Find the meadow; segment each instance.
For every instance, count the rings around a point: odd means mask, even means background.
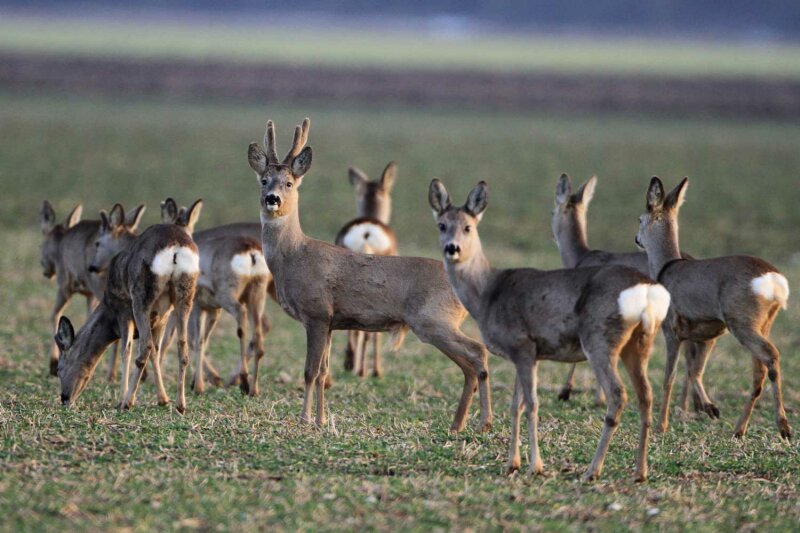
[[[277,120],[279,150],[289,148],[291,126],[310,115],[314,163],[301,188],[301,217],[306,233],[329,241],[354,212],[353,194],[345,176],[349,164],[376,175],[391,158],[399,163],[393,218],[402,253],[438,257],[435,228],[426,199],[429,180],[437,175],[459,200],[479,178],[490,183],[489,207],[479,230],[494,266],[560,266],[549,222],[557,176],[566,171],[578,182],[596,173],[600,181],[589,215],[589,244],[602,249],[630,250],[649,177],[658,173],[670,186],[689,174],[688,200],[681,214],[682,247],[697,256],[752,252],[781,267],[795,291],[800,290],[799,188],[800,125],[784,123],[581,115],[570,116],[375,108],[157,100],[88,99],[4,93],[0,95],[0,278],[3,288],[0,369],[0,529],[8,531],[200,529],[349,530],[618,530],[625,527],[659,530],[790,530],[800,521],[800,448],[777,437],[768,390],[757,406],[747,438],[735,441],[731,434],[750,387],[750,356],[728,337],[718,344],[706,374],[707,388],[722,410],[721,421],[675,411],[669,433],[651,437],[651,480],[641,485],[631,481],[638,424],[635,404],[627,405],[600,481],[584,485],[578,480],[594,451],[605,411],[594,406],[591,373],[581,368],[575,398],[566,404],[555,397],[568,367],[549,363],[540,372],[540,441],[546,476],[504,475],[513,369],[507,362],[491,357],[495,425],[488,433],[476,433],[477,406],[464,433],[452,435],[448,429],[461,387],[461,371],[437,351],[409,336],[399,352],[385,355],[385,378],[360,380],[341,371],[342,334],[336,337],[332,359],[335,383],[329,394],[330,424],[324,431],[299,425],[305,340],[303,329],[269,301],[273,330],[266,340],[260,398],[243,398],[237,389],[214,390],[202,397],[189,395],[186,416],[156,405],[152,383],[146,382],[135,410],[123,413],[112,408],[118,387],[104,383],[105,359],[74,411],[59,407],[57,381],[46,375],[46,355],[52,334],[47,323],[55,286],[40,275],[38,213],[43,198],[53,202],[60,220],[81,201],[86,219],[117,201],[148,204],[145,223],[156,222],[159,201],[170,194],[183,203],[205,198],[200,228],[230,221],[258,219],[257,185],[244,157],[249,141],[261,139],[266,118]],[[800,337],[793,326],[800,316],[794,297],[772,331],[781,353],[789,422],[800,431]],[[226,317],[210,345],[210,353],[220,367],[231,370],[238,350],[231,320]],[[664,359],[663,341],[659,340],[649,368],[658,408]],[[86,306],[76,300],[66,313],[82,323]],[[168,391],[174,396],[174,354],[168,355]],[[478,334],[469,320],[464,330]]]
[[[601,73],[780,79],[800,79],[800,45],[756,39],[737,42],[716,42],[690,36],[679,39],[668,39],[650,36],[612,37],[572,33],[534,36],[502,32],[486,33],[483,28],[466,28],[463,34],[442,33],[435,24],[416,23],[412,31],[360,27],[353,21],[348,28],[332,28],[324,20],[291,18],[234,20],[167,16],[157,19],[140,17],[135,13],[122,13],[115,19],[76,18],[75,13],[33,17],[5,13],[0,20],[0,51],[150,58],[228,59],[243,62],[272,62],[296,65],[340,65],[365,67],[528,72]]]

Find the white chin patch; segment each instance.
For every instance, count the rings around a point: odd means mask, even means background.
[[[460,254],[458,253],[451,254],[447,253],[445,253],[445,259],[452,262],[458,261],[459,257],[460,259]]]
[[[270,204],[266,206],[266,210],[269,212],[276,212],[279,208],[279,206],[278,205]]]

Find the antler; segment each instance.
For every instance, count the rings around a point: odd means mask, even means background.
[[[290,164],[293,159],[298,156],[305,146],[308,140],[310,125],[310,119],[306,117],[303,121],[301,125],[296,126],[292,147],[284,159],[283,164]]]
[[[274,122],[270,119],[267,123],[264,139],[264,144],[266,151],[268,165],[278,165],[278,159],[276,147],[276,139]]]

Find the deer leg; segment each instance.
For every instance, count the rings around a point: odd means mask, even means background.
[[[374,332],[370,334],[372,342],[374,362],[373,367],[373,377],[381,378],[383,374],[382,365],[381,355],[380,336],[381,336],[380,332]]]
[[[678,357],[681,342],[670,328],[662,328],[665,337],[667,356],[665,368],[665,374],[663,386],[663,394],[659,425],[657,430],[661,433],[665,433],[669,426],[669,409],[672,390],[674,383]]]
[[[59,289],[56,295],[56,299],[51,316],[51,322],[53,325],[54,334],[57,333],[59,321],[66,306],[71,296],[63,290]],[[51,351],[49,361],[49,371],[51,376],[58,376],[58,367],[59,351],[58,347],[53,341],[51,336]]]
[[[524,409],[524,400],[521,386],[518,374],[520,370],[517,370],[515,378],[515,386],[510,405],[511,435],[509,443],[509,456],[507,464],[507,474],[511,474],[519,469],[521,465],[520,446],[520,421],[521,415]]]
[[[366,334],[364,331],[355,331],[355,344],[356,348],[354,362],[355,366],[354,371],[358,377],[364,377],[366,368],[366,352],[365,354],[366,344],[365,340]]]
[[[203,394],[205,391],[205,367],[204,346],[206,319],[207,312],[201,308],[199,304],[195,304],[190,312],[187,333],[191,358],[193,357],[195,362],[193,376],[189,386],[195,394]]]
[[[161,359],[160,353],[159,353],[165,330],[167,317],[160,317],[153,328],[154,348],[155,352],[151,358],[155,379],[156,390],[157,390],[158,405],[163,406],[169,404],[169,398],[164,386]]]
[[[154,351],[153,338],[154,337],[151,323],[150,312],[151,305],[147,305],[143,307],[141,303],[137,303],[134,298],[133,306],[133,314],[136,327],[139,333],[139,337],[137,347],[137,356],[135,361],[136,367],[128,387],[123,403],[123,409],[129,409],[134,406],[136,394],[141,380],[142,373],[152,352]]]
[[[189,363],[188,342],[188,323],[194,297],[197,275],[183,275],[177,280],[173,281],[173,303],[176,322],[178,351],[178,374],[176,410],[183,415],[186,409],[185,384],[186,371]]]
[[[237,327],[237,336],[239,340],[240,350],[240,359],[237,368],[228,380],[228,387],[238,383],[243,394],[249,393],[248,361],[247,344],[246,336],[247,332],[247,308],[230,293],[220,293],[216,295],[219,303],[225,311],[232,315],[236,321]]]
[[[716,404],[711,401],[704,388],[702,381],[705,368],[709,356],[716,342],[715,338],[704,342],[694,342],[690,343],[689,350],[694,352],[694,357],[689,361],[687,361],[688,375],[692,390],[692,394],[696,404],[699,404],[699,410],[705,413],[712,419],[720,417],[720,411]]]
[[[590,362],[598,380],[603,387],[608,401],[605,420],[597,450],[588,470],[582,477],[583,481],[589,481],[596,480],[602,471],[605,459],[611,439],[616,431],[622,410],[626,401],[626,392],[616,368],[617,355],[608,346],[601,349],[586,350],[586,355]]]
[[[320,367],[320,372],[316,381],[317,404],[316,423],[318,427],[322,428],[326,426],[326,417],[324,395],[325,385],[328,374],[329,362],[329,356],[332,337],[332,333],[329,329],[321,360]]]
[[[130,320],[126,320],[120,325],[121,337],[120,341],[122,350],[121,355],[121,365],[120,390],[118,407],[122,409],[125,403],[123,403],[127,389],[130,373],[130,363],[132,352],[132,346],[134,333],[133,330],[133,324]]]
[[[253,377],[250,389],[250,396],[259,396],[259,387],[258,383],[260,362],[264,354],[263,344],[262,321],[262,315],[264,304],[264,296],[267,290],[261,286],[252,290],[248,299],[248,304],[250,309],[249,314],[251,322],[251,327],[253,331],[249,345],[249,350],[253,360]],[[260,294],[261,298],[257,298]]]
[[[486,431],[491,427],[492,421],[491,396],[489,384],[488,355],[484,346],[465,335],[457,329],[449,328],[443,329],[450,324],[430,323],[424,328],[412,328],[419,338],[424,342],[434,345],[462,369],[465,381],[460,400],[451,428],[453,432],[461,431],[465,426],[471,403],[476,389],[480,391],[481,418],[479,424],[479,431]]]
[[[353,332],[348,330],[346,333],[347,335],[347,343],[345,352],[344,365],[344,371],[351,371],[355,372],[355,351],[354,340]]]
[[[791,430],[785,412],[783,403],[780,364],[780,353],[772,343],[757,330],[740,324],[729,324],[729,328],[739,342],[749,349],[756,358],[767,367],[767,375],[771,382],[773,395],[775,420],[782,438],[791,439]]]
[[[223,310],[218,308],[216,309],[206,310],[206,320],[204,328],[204,334],[201,341],[201,347],[203,351],[203,362],[206,378],[210,380],[215,387],[221,387],[224,383],[219,373],[211,361],[207,353],[207,349],[209,344],[209,340],[217,324]]]
[[[307,340],[307,352],[304,375],[305,387],[301,422],[309,424],[312,422],[311,410],[315,387],[320,373],[323,358],[330,333],[329,326],[325,323],[321,324],[311,323],[306,326]]]
[[[538,414],[537,373],[538,365],[535,360],[521,365],[517,364],[517,375],[525,403],[525,412],[528,428],[530,452],[527,475],[538,475],[543,473],[543,464],[540,455],[538,443]]]
[[[112,344],[111,351],[106,379],[107,383],[113,383],[116,379],[117,375],[118,357],[119,345],[119,341],[117,341]]]
[[[574,384],[574,377],[577,364],[573,362],[570,366],[566,379],[558,395],[558,399],[564,401],[568,401],[572,392]]]
[[[647,375],[647,367],[653,338],[648,338],[646,334],[642,331],[640,326],[622,350],[621,358],[630,377],[637,396],[640,420],[639,446],[636,463],[635,481],[641,482],[646,480],[648,472],[647,456],[649,441],[649,433],[652,422],[652,405],[653,399],[652,390]]]
[[[753,386],[751,394],[745,406],[745,408],[736,426],[734,436],[741,439],[746,433],[751,415],[756,402],[762,393],[763,387],[767,374],[767,368],[765,364],[760,361],[757,357],[752,356],[753,374]]]

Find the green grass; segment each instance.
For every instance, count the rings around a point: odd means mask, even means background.
[[[541,71],[611,73],[627,73],[782,78],[800,78],[800,46],[788,44],[741,43],[632,38],[608,38],[549,36],[473,36],[463,39],[443,39],[424,34],[364,29],[354,30],[305,27],[301,21],[265,25],[261,23],[215,24],[171,20],[159,22],[138,20],[112,21],[6,16],[0,23],[0,50],[16,50],[63,54],[116,55],[138,57],[177,57],[227,59],[248,62],[266,61],[288,63],[390,67],[394,68],[415,67],[431,69],[471,69],[501,71]]]
[[[206,200],[201,226],[256,217],[258,188],[244,158],[248,141],[260,138],[266,117],[276,118],[281,150],[289,146],[290,126],[309,113],[315,164],[301,188],[303,223],[310,234],[330,240],[354,209],[345,169],[355,163],[375,175],[391,157],[400,162],[393,216],[403,252],[435,256],[436,231],[425,200],[430,176],[440,175],[458,199],[481,177],[491,184],[490,205],[480,229],[489,255],[497,266],[558,266],[548,222],[556,176],[564,169],[582,177],[596,171],[601,180],[589,216],[593,245],[630,250],[649,175],[659,172],[672,183],[685,173],[693,177],[682,218],[684,247],[699,256],[752,250],[777,263],[795,288],[800,286],[796,168],[800,168],[800,127],[789,124],[681,121],[599,116],[570,118],[437,111],[309,108],[158,101],[100,101],[0,94],[0,249],[0,277],[3,289],[0,374],[0,530],[154,530],[177,529],[392,530],[403,529],[616,530],[627,528],[662,530],[791,530],[799,521],[800,448],[777,438],[768,389],[757,407],[747,439],[732,440],[733,426],[748,394],[750,362],[739,346],[726,337],[713,354],[705,382],[723,411],[720,422],[674,411],[671,432],[651,438],[651,480],[641,486],[631,482],[639,419],[633,404],[627,406],[600,482],[583,485],[576,479],[590,462],[605,413],[592,405],[592,377],[584,368],[578,377],[579,393],[566,405],[555,398],[567,367],[546,362],[540,376],[540,437],[546,477],[504,476],[512,367],[497,358],[490,359],[496,424],[488,434],[476,434],[477,406],[465,433],[450,436],[448,429],[461,387],[460,371],[442,355],[410,336],[399,353],[386,355],[386,378],[359,380],[341,372],[342,335],[336,337],[332,360],[336,383],[329,393],[331,426],[324,432],[298,425],[305,344],[303,330],[270,302],[274,328],[266,341],[260,399],[242,398],[236,389],[213,391],[203,397],[190,396],[186,417],[156,406],[151,382],[145,383],[136,409],[122,414],[111,407],[118,389],[97,376],[72,412],[59,408],[57,381],[45,376],[53,284],[41,278],[38,265],[38,208],[42,198],[51,198],[61,218],[78,201],[84,201],[86,217],[117,200],[150,205],[145,222],[155,222],[157,201],[170,193],[183,202],[202,195]],[[783,353],[785,400],[794,430],[800,428],[798,305],[792,303],[776,322],[772,337]],[[209,351],[220,367],[232,370],[237,349],[231,320],[226,317]],[[658,399],[665,354],[660,339],[651,361],[650,376]],[[175,363],[171,353],[167,370],[169,393],[174,396]],[[84,303],[72,302],[67,313],[82,322]]]

